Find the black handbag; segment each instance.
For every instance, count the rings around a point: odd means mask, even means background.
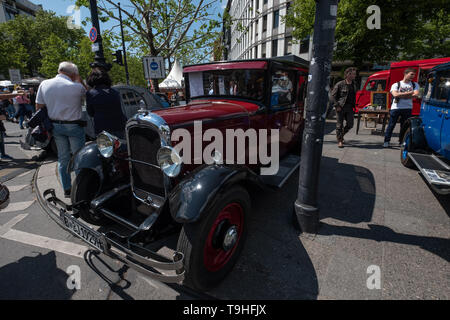
[[[48,116],[47,109],[44,105],[44,107],[38,110],[31,118],[28,123],[29,128],[35,128],[39,125],[43,125],[41,126],[46,130],[50,132],[53,128],[53,124],[52,124],[50,119]]]

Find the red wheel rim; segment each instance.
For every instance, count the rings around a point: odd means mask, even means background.
[[[241,205],[237,203],[233,203],[226,206],[218,215],[211,228],[207,238],[204,250],[204,265],[208,271],[215,272],[224,267],[233,255],[239,243],[243,231],[244,221],[244,214]],[[213,243],[216,231],[218,227],[221,223],[226,223],[230,226],[235,226],[237,229],[237,240],[232,248],[227,251],[221,247],[219,248],[215,247]]]

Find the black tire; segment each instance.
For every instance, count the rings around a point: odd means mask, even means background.
[[[401,141],[402,141],[400,152],[400,158],[401,162],[404,166],[408,168],[412,169],[416,168],[414,163],[410,158],[408,154],[408,150],[409,142],[411,135],[411,127],[408,127],[405,132]]]
[[[237,261],[245,242],[247,234],[247,217],[250,213],[251,203],[249,194],[242,186],[235,186],[217,196],[209,210],[206,217],[196,223],[184,225],[178,238],[177,250],[184,254],[185,279],[184,284],[196,290],[206,291],[218,285],[226,276],[230,272]],[[217,265],[221,266],[216,270],[211,270],[215,265],[207,265],[207,248],[211,248],[213,242],[209,241],[211,235],[220,234],[224,233],[219,232],[221,225],[223,231],[229,230],[235,225],[230,225],[226,219],[216,225],[227,208],[237,209],[238,207],[242,208],[241,224],[238,228],[238,240],[228,251],[221,248],[214,249],[224,255],[229,256]],[[212,236],[212,239],[216,239],[221,238]],[[223,244],[222,240],[217,242]]]
[[[85,200],[89,203],[94,199],[99,190],[100,186],[100,180],[96,172],[92,170],[88,169],[82,169],[75,179],[71,191],[71,198],[72,204],[78,203]],[[84,205],[77,209],[77,210],[83,220],[94,225],[106,225],[109,221],[106,217],[102,216],[93,215],[89,210],[88,204]]]

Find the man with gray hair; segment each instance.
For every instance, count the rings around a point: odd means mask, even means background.
[[[87,89],[78,72],[77,66],[70,62],[63,62],[59,65],[58,74],[55,78],[43,81],[40,86],[36,98],[36,109],[38,110],[46,106],[48,115],[53,125],[53,129],[52,133],[58,150],[58,170],[65,197],[69,198],[71,191],[71,177],[67,170],[71,156],[85,145],[85,133],[82,120],[82,100],[84,99]]]

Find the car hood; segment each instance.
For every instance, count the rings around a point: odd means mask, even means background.
[[[196,100],[185,106],[152,111],[154,113],[163,118],[169,126],[180,125],[184,123],[190,123],[196,120],[212,120],[230,117],[248,117],[249,113],[257,111],[259,107],[253,103],[239,101],[225,100]]]

